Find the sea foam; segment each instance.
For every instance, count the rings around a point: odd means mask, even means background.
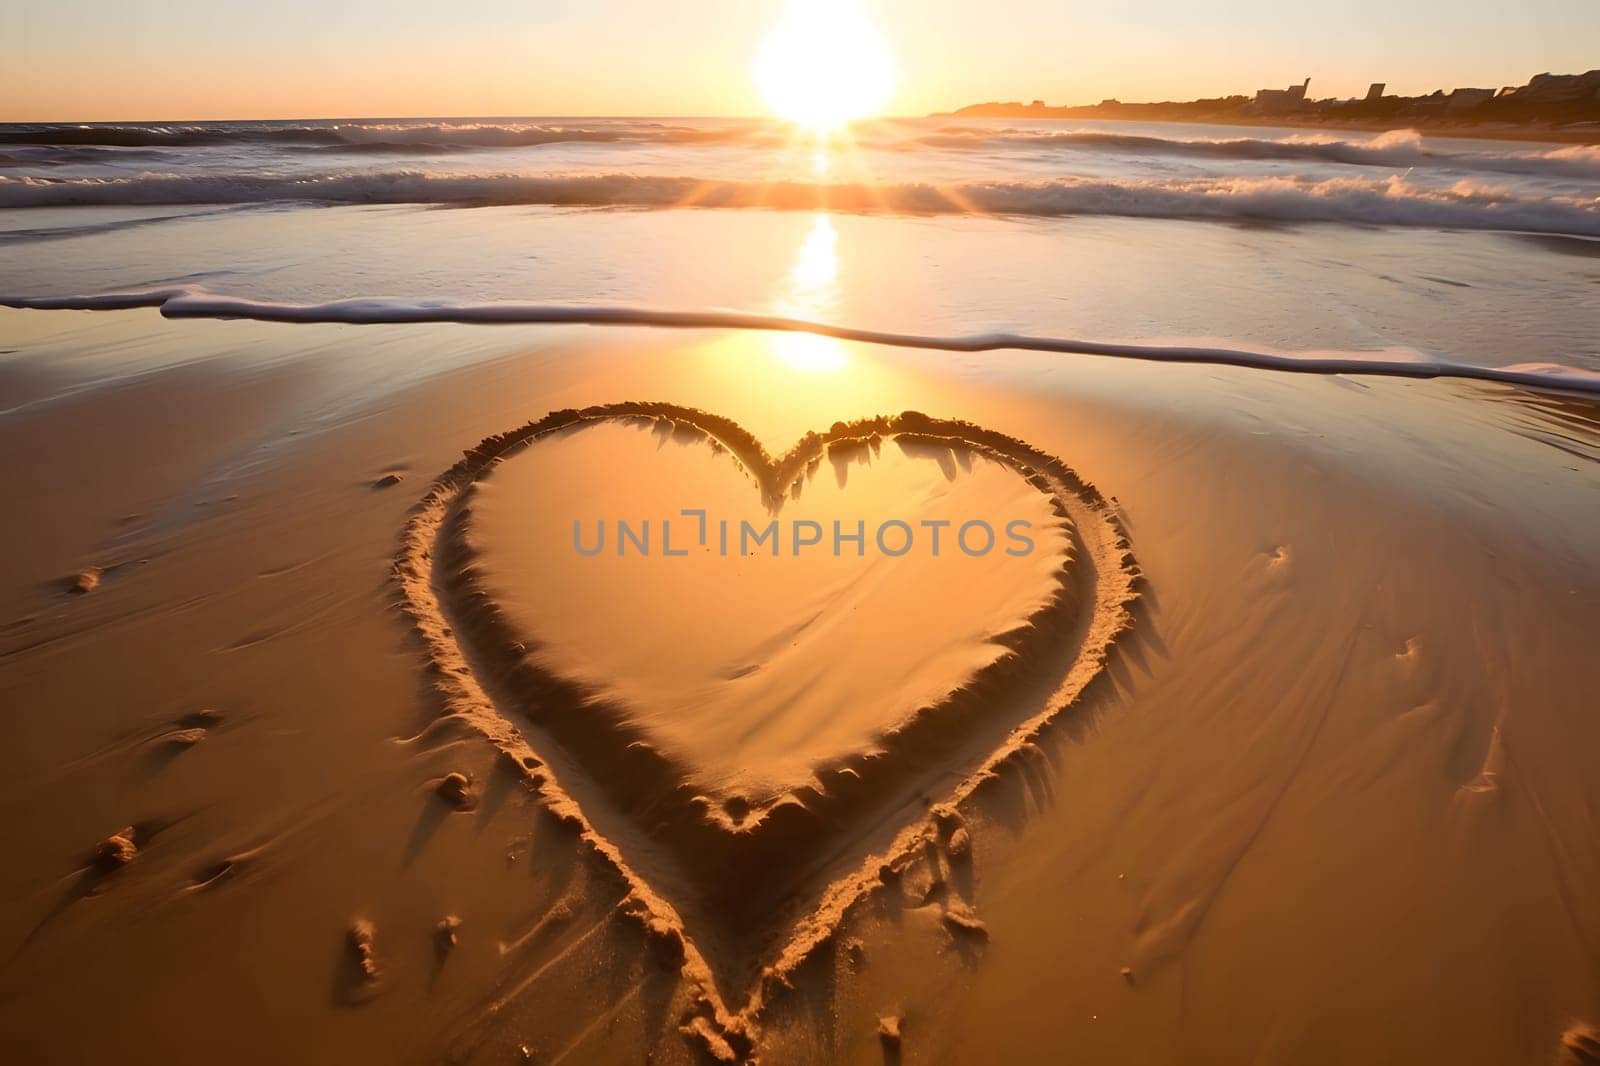
[[[1600,146],[1578,145],[1554,149],[1480,150],[1443,149],[1427,143],[1419,130],[1395,130],[1364,139],[1342,139],[1302,133],[1285,138],[1184,139],[1093,129],[1051,130],[1012,128],[1000,129],[953,126],[903,142],[906,148],[921,146],[968,150],[988,150],[997,148],[1056,149],[1238,161],[1299,161],[1397,169],[1427,167],[1535,176],[1600,179]]]
[[[123,310],[154,307],[167,318],[242,319],[288,323],[401,324],[413,323],[618,325],[686,329],[720,329],[812,333],[850,341],[943,352],[1018,350],[1108,357],[1177,364],[1205,364],[1313,374],[1349,374],[1417,379],[1452,378],[1494,382],[1514,386],[1566,390],[1600,395],[1600,373],[1556,364],[1520,364],[1497,367],[1471,365],[1410,352],[1289,352],[1194,346],[1129,344],[998,332],[958,335],[924,335],[865,329],[796,318],[727,310],[674,310],[634,306],[563,305],[508,302],[478,303],[369,298],[302,304],[256,300],[213,294],[197,288],[179,287],[54,297],[0,297],[0,307],[45,310]]]

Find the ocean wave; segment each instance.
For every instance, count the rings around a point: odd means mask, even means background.
[[[434,323],[479,324],[566,324],[811,333],[855,342],[959,353],[1014,350],[1120,358],[1163,363],[1220,365],[1298,373],[1367,375],[1416,379],[1453,378],[1494,382],[1513,386],[1567,390],[1600,395],[1600,373],[1556,364],[1521,364],[1497,367],[1464,364],[1412,352],[1287,352],[1187,346],[1130,344],[996,332],[956,336],[911,334],[851,327],[789,317],[725,310],[673,310],[635,306],[561,305],[504,302],[480,303],[364,298],[316,304],[296,304],[213,294],[195,286],[51,297],[0,296],[0,307],[40,310],[123,310],[155,308],[166,318],[243,319],[284,323],[322,323],[364,325]]]
[[[620,143],[685,144],[739,142],[750,144],[783,143],[773,131],[753,123],[711,127],[686,126],[652,122],[615,122],[575,125],[540,123],[443,123],[425,124],[364,122],[358,123],[289,125],[216,124],[212,125],[38,125],[0,128],[0,144],[17,145],[179,148],[254,145],[360,151],[417,151],[477,148],[516,148],[558,143]]]
[[[293,201],[332,204],[530,205],[659,208],[759,208],[863,213],[976,214],[1048,217],[1087,215],[1309,223],[1333,223],[1494,230],[1600,237],[1600,197],[1531,197],[1467,180],[1442,189],[1413,183],[1402,177],[1311,179],[1277,177],[1150,180],[1082,178],[1013,182],[839,184],[787,182],[724,182],[686,177],[615,174],[533,176],[513,174],[443,174],[401,170],[308,176],[143,174],[129,177],[60,179],[0,176],[0,207],[239,204]]]
[[[1600,146],[1581,145],[1549,150],[1519,151],[1443,151],[1425,146],[1423,135],[1415,129],[1395,130],[1364,140],[1348,140],[1299,135],[1287,138],[1181,139],[1099,130],[1065,130],[992,129],[952,126],[906,142],[907,147],[930,147],[981,151],[996,147],[1093,150],[1151,155],[1183,156],[1218,160],[1312,162],[1391,168],[1437,167],[1498,173],[1553,177],[1600,178]]]
[[[240,123],[120,125],[33,124],[0,127],[0,145],[58,148],[175,149],[226,146],[252,146],[356,154],[389,153],[423,155],[574,143],[637,145],[779,147],[793,140],[781,126],[760,119],[699,126],[640,120],[580,122],[410,122]],[[1061,150],[1183,157],[1229,161],[1308,162],[1391,168],[1431,167],[1547,177],[1600,178],[1600,146],[1584,145],[1559,148],[1444,150],[1427,144],[1418,130],[1400,129],[1357,140],[1305,134],[1282,138],[1188,139],[1092,128],[1056,129],[951,125],[920,133],[905,121],[881,120],[859,126],[854,135],[858,147],[906,153],[930,148],[969,151],[1017,149],[1037,151]]]

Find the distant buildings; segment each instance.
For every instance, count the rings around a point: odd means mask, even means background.
[[[1254,98],[1254,102],[1258,109],[1268,112],[1277,112],[1297,110],[1304,105],[1310,79],[1308,76],[1301,85],[1291,86],[1283,90],[1265,89],[1258,90]]]
[[[1449,110],[1460,110],[1477,106],[1495,97],[1496,90],[1488,88],[1456,88],[1447,96],[1446,105]]]
[[[1592,70],[1583,74],[1573,75],[1558,75],[1544,73],[1533,76],[1528,85],[1510,90],[1506,95],[1513,95],[1519,103],[1564,104],[1600,103],[1600,70]]]
[[[1578,75],[1539,74],[1533,77],[1527,86],[1501,89],[1466,87],[1435,91],[1425,96],[1407,98],[1385,97],[1386,82],[1371,83],[1364,97],[1358,100],[1307,100],[1309,78],[1300,84],[1283,89],[1260,89],[1250,101],[1249,111],[1258,114],[1280,114],[1294,112],[1327,112],[1353,108],[1376,115],[1407,109],[1414,111],[1475,112],[1493,100],[1499,109],[1504,101],[1515,101],[1514,111],[1524,111],[1528,105],[1586,108],[1600,102],[1600,70]]]
[[[1101,118],[1135,120],[1262,123],[1289,125],[1371,125],[1383,122],[1429,129],[1500,126],[1565,130],[1573,139],[1600,140],[1600,69],[1572,75],[1538,74],[1522,87],[1441,89],[1419,96],[1386,95],[1386,82],[1373,82],[1362,98],[1308,100],[1310,78],[1284,89],[1262,89],[1251,96],[1239,95],[1184,101],[1125,103],[1111,98],[1090,106],[1051,106],[1043,101],[977,104],[961,109],[954,114],[986,117],[1073,118]]]

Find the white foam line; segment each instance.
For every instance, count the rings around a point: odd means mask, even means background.
[[[427,323],[486,324],[568,324],[810,333],[855,342],[960,353],[1011,350],[1102,356],[1166,363],[1220,365],[1298,373],[1366,375],[1415,379],[1453,378],[1487,381],[1522,387],[1569,390],[1600,395],[1600,373],[1557,365],[1486,367],[1435,359],[1394,359],[1348,353],[1337,355],[1279,353],[1227,348],[1127,344],[999,332],[952,336],[924,335],[857,328],[787,317],[726,310],[671,310],[632,306],[597,306],[506,303],[450,303],[371,298],[312,304],[295,304],[252,300],[177,288],[62,297],[0,297],[0,306],[36,310],[118,310],[155,307],[166,318],[242,319],[269,322],[373,325]]]

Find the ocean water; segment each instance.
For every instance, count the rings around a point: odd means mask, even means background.
[[[874,121],[823,144],[764,121],[607,119],[421,120],[0,126],[0,300],[39,306],[163,305],[169,313],[289,316],[358,321],[397,316],[472,318],[494,303],[502,319],[649,321],[652,315],[716,313],[722,325],[764,316],[926,339],[986,337],[992,348],[1023,337],[1137,349],[1133,354],[1227,351],[1370,364],[1562,368],[1571,378],[1600,369],[1600,147],[1455,140],[1402,131],[1360,133],[1140,123],[932,119]]]

